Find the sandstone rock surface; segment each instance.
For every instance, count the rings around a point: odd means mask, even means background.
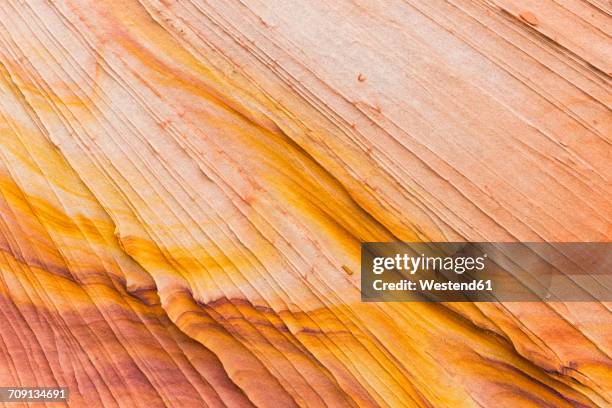
[[[328,1],[258,0],[2,0],[0,8],[0,385],[71,387],[70,405],[139,407],[262,406],[604,407],[612,404],[612,323],[610,303],[370,304],[359,302],[359,244],[365,241],[610,241],[612,237],[611,19],[609,2],[565,0],[387,0]]]

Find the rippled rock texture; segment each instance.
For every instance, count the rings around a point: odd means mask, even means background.
[[[359,295],[359,245],[361,241],[434,240],[511,241],[611,241],[611,12],[609,1],[545,0],[355,0],[2,0],[0,8],[0,385],[71,387],[70,406],[175,407],[344,407],[592,407],[612,404],[612,320],[609,303],[363,304]]]

